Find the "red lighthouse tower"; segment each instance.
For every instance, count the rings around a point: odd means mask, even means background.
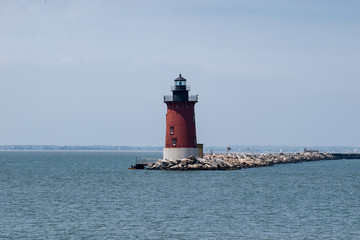
[[[172,95],[168,95],[164,96],[164,101],[167,105],[166,124],[166,130],[165,147],[163,150],[163,159],[180,159],[185,158],[191,155],[198,156],[195,121],[195,116],[194,107],[198,100],[198,95],[189,95],[190,86],[186,85],[186,79],[181,76],[181,74],[174,81],[175,85],[171,87]]]

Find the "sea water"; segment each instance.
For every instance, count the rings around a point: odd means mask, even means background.
[[[339,160],[277,165],[271,167],[255,168],[231,171],[167,171],[129,170],[128,167],[138,158],[146,157],[161,158],[161,152],[74,152],[2,151],[0,155],[0,239],[360,239],[360,160]]]

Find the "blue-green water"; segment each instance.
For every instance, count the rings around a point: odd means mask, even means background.
[[[313,162],[231,171],[209,171],[183,172],[132,170],[127,169],[134,161],[135,157],[161,157],[161,153],[109,152],[0,152],[0,239],[360,239],[360,160],[348,160]]]

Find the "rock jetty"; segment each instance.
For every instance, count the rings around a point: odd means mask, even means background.
[[[176,160],[159,160],[154,163],[149,163],[147,167],[150,170],[232,170],[257,167],[271,166],[275,164],[294,163],[324,160],[334,160],[338,158],[329,153],[308,152],[304,153],[280,153],[276,154],[270,153],[238,153],[216,154],[207,154],[202,158],[197,158],[191,155],[187,158]]]

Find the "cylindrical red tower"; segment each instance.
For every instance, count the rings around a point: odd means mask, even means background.
[[[163,159],[180,159],[185,158],[191,155],[198,156],[195,121],[195,116],[194,107],[198,100],[198,95],[189,95],[190,86],[186,86],[186,79],[181,76],[181,73],[178,78],[174,80],[176,84],[171,89],[173,94],[164,96],[164,101],[167,105],[166,124],[166,130],[165,147],[163,151]]]

